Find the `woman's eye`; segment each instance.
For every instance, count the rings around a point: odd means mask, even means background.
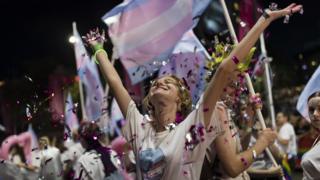
[[[175,83],[171,80],[165,80],[165,83],[168,84],[173,84]]]
[[[151,83],[151,87],[158,85],[157,84],[157,82],[156,81],[152,81]]]
[[[313,113],[315,109],[313,108],[309,108],[309,112],[312,113]]]

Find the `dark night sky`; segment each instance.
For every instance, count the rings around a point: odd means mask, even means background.
[[[20,1],[22,2],[4,0],[6,1],[1,1],[1,20],[2,26],[1,30],[2,38],[2,42],[1,54],[5,57],[1,57],[0,80],[4,79],[22,76],[26,74],[37,76],[52,70],[57,64],[63,64],[68,68],[73,70],[75,61],[72,45],[68,42],[68,38],[72,33],[72,22],[76,20],[80,33],[85,33],[90,29],[96,27],[106,27],[101,20],[101,16],[117,4],[121,2],[120,0],[109,0],[77,1],[71,0],[65,1]]]
[[[61,1],[21,1],[3,0],[0,2],[1,12],[1,31],[2,39],[0,73],[0,80],[16,78],[22,77],[26,74],[37,77],[40,76],[45,76],[52,71],[58,64],[62,64],[67,69],[75,73],[74,66],[74,56],[72,46],[68,42],[68,38],[72,31],[72,20],[77,22],[80,33],[85,33],[90,29],[96,27],[106,27],[100,18],[110,9],[121,2],[120,0],[102,0],[80,1],[69,0]],[[320,49],[320,25],[319,2],[315,1],[299,1],[303,3],[305,12],[303,16],[296,16],[291,19],[290,24],[285,25],[280,21],[274,23],[269,29],[269,35],[267,41],[267,46],[272,56],[276,57],[277,63],[290,66],[296,62],[295,59],[300,51],[308,54],[312,54]],[[283,7],[293,1],[283,0],[278,0],[280,7]],[[267,5],[271,1],[263,1]]]

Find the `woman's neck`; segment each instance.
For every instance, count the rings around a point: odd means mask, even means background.
[[[155,109],[153,113],[153,121],[154,119],[153,127],[155,128],[156,132],[160,132],[166,130],[165,126],[171,123],[174,123],[176,119],[176,116],[177,108],[176,104],[160,104],[156,106],[155,105]]]

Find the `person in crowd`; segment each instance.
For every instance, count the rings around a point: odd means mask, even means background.
[[[223,129],[225,133],[217,138],[208,149],[204,166],[202,171],[202,175],[201,179],[239,179],[245,180],[250,179],[249,175],[245,171],[258,156],[262,153],[265,148],[274,143],[277,136],[276,132],[269,129],[263,131],[255,143],[247,150],[247,146],[242,148],[240,136],[247,137],[248,134],[242,133],[241,135],[238,127],[241,121],[253,122],[254,116],[254,110],[262,107],[259,95],[255,96],[257,98],[245,98],[251,100],[245,100],[242,97],[242,102],[247,102],[241,104],[238,100],[240,96],[239,90],[242,86],[236,85],[240,82],[231,82],[222,95],[221,100],[224,102],[225,116],[221,116],[223,119]],[[240,115],[235,115],[237,113]]]
[[[67,138],[65,141],[65,145],[66,149],[61,155],[61,160],[63,164],[64,175],[65,179],[67,179],[73,176],[74,173],[73,168],[80,157],[85,151],[80,142],[80,138],[78,133],[77,130],[73,130],[75,131],[72,131],[72,136]]]
[[[126,141],[124,137],[120,136],[119,136],[113,140],[112,141],[110,145],[111,145],[112,150],[114,150],[118,155],[121,162],[123,171],[127,174],[133,179],[135,179],[135,160],[134,155],[129,143]]]
[[[51,145],[50,142],[49,138],[46,136],[41,136],[39,139],[39,148],[34,150],[35,155],[33,158],[33,165],[39,168],[39,177],[40,179],[53,180],[62,180],[63,178],[63,166],[62,166],[60,150],[57,148]]]
[[[254,161],[251,165],[247,170],[251,180],[263,180],[276,179],[280,179],[284,176],[284,172],[282,171],[282,167],[280,166],[275,167],[272,161],[268,156],[266,152],[264,152],[256,157]],[[250,140],[249,147],[252,147],[255,143],[256,145],[257,138],[262,128],[259,122],[256,122],[253,126]],[[275,144],[273,144],[269,146],[270,151],[277,162],[281,162],[285,155],[285,153],[280,150]]]
[[[121,166],[120,160],[117,156],[117,154],[108,147],[104,146],[100,141],[104,135],[97,124],[93,122],[86,121],[81,123],[79,130],[80,141],[82,145],[85,149],[85,152],[81,155],[74,168],[75,170],[75,174],[74,179],[85,180],[94,180],[99,179],[118,180],[124,179],[124,177],[118,170]]]
[[[308,131],[300,135],[300,136],[298,139],[297,146],[298,144],[298,153],[296,162],[296,166],[297,170],[302,170],[301,165],[301,161],[304,154],[312,148],[312,146],[318,135],[317,129],[310,125],[306,119],[302,118],[301,120],[306,121],[306,123],[310,126]]]
[[[266,10],[264,14],[243,40],[236,46],[230,54],[220,65],[201,98],[193,111],[191,111],[191,101],[190,94],[182,80],[172,75],[159,78],[153,82],[144,102],[145,107],[149,115],[145,116],[140,113],[128,92],[123,85],[119,76],[114,67],[108,59],[108,55],[103,49],[104,36],[97,32],[91,32],[87,35],[86,39],[88,43],[95,51],[95,57],[100,66],[125,118],[128,121],[122,129],[124,137],[130,142],[136,157],[137,171],[137,179],[199,179],[206,150],[215,138],[223,132],[219,116],[223,115],[224,109],[216,104],[226,86],[238,72],[238,64],[243,62],[249,51],[256,42],[263,31],[272,21],[281,17],[297,12],[301,9],[300,5],[291,4],[286,9],[272,11]]]
[[[301,164],[303,171],[303,180],[319,179],[320,175],[320,145],[319,141],[320,133],[320,92],[317,92],[310,96],[308,100],[308,104],[309,116],[311,121],[311,125],[317,132],[317,137],[314,142],[310,150],[303,155],[302,159]]]
[[[1,163],[0,170],[0,177],[7,179],[34,179],[38,177],[38,167],[34,166],[32,161],[31,154],[31,142],[32,136],[30,132],[24,132],[18,135],[12,135],[6,138],[2,143],[0,151],[0,158],[3,159],[3,163]]]
[[[295,162],[297,155],[297,144],[296,135],[294,129],[294,127],[289,123],[288,119],[289,115],[283,112],[280,112],[276,114],[277,125],[279,129],[278,133],[277,144],[281,150],[282,151],[286,153],[286,157],[290,166],[290,169],[293,170],[295,169]]]

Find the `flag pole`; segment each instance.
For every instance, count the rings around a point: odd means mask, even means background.
[[[79,86],[80,102],[81,106],[82,118],[85,120],[87,120],[87,117],[84,104],[84,99],[83,88],[81,79],[79,76],[79,82],[78,80]],[[74,22],[72,23],[73,29],[73,33],[74,35],[74,31],[78,28],[76,26],[76,22]]]
[[[264,58],[265,56],[264,63],[265,75],[265,79],[268,97],[268,102],[270,115],[272,124],[272,128],[275,129],[276,129],[275,113],[273,101],[272,92],[271,82],[270,75],[270,60],[268,56],[267,57],[267,52],[265,44],[265,41],[263,33],[260,36],[260,41],[261,51]]]
[[[238,40],[233,26],[231,20],[230,16],[228,11],[224,0],[220,0],[221,5],[222,5],[225,18],[227,22],[227,26],[228,26],[231,36],[232,40],[233,40],[234,44],[238,44]],[[255,95],[255,91],[254,91],[252,83],[249,75],[247,74],[249,73],[245,73],[245,77],[249,91],[251,95]],[[255,109],[256,114],[263,129],[266,129],[266,125],[262,115],[262,113],[260,109]],[[267,154],[272,161],[274,165],[274,166],[278,167],[279,166],[276,161],[271,152],[269,148],[266,148],[265,150]],[[284,177],[281,178],[285,179]]]

